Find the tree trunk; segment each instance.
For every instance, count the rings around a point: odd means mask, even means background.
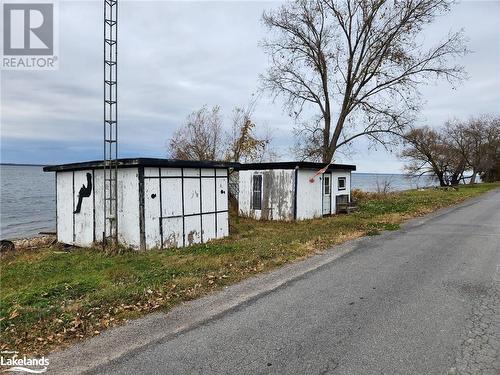
[[[454,174],[453,174],[451,178],[450,185],[453,186],[459,185],[460,179],[460,175],[456,173]]]
[[[475,184],[477,173],[474,169],[473,172],[473,173],[470,180],[469,184]]]
[[[330,162],[333,156],[333,152],[331,153],[329,152],[330,136],[331,122],[331,118],[329,115],[325,115],[324,118],[323,142],[322,151],[322,161],[326,163]]]
[[[336,123],[334,132],[332,138],[327,145],[326,149],[325,147],[326,153],[325,151],[326,157],[326,158],[322,161],[330,163],[332,159],[337,147],[338,141],[340,137],[347,114],[343,113],[341,113]]]
[[[436,173],[436,175],[439,181],[441,187],[443,187],[447,186],[447,184],[444,179],[443,173],[438,173],[440,172]]]

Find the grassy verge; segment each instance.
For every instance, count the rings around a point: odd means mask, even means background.
[[[360,211],[354,214],[291,223],[277,222],[261,222],[235,217],[231,219],[231,236],[225,239],[183,249],[164,251],[150,251],[143,253],[128,252],[118,255],[107,256],[97,249],[78,249],[65,253],[54,247],[4,257],[1,261],[0,285],[1,289],[0,308],[1,349],[17,349],[26,354],[42,354],[55,347],[98,334],[104,329],[148,312],[160,309],[166,310],[180,302],[192,299],[255,274],[310,255],[334,245],[359,236],[377,234],[383,230],[396,230],[404,219],[418,216],[461,201],[500,186],[500,184],[483,184],[470,187],[462,187],[457,191],[429,190],[387,194],[360,194]]]

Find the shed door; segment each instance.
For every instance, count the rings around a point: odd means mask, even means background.
[[[327,173],[323,174],[322,195],[322,207],[323,215],[327,215],[331,214],[331,190],[332,192],[331,183],[332,179],[330,173],[326,174]]]

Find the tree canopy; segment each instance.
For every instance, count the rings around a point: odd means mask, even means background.
[[[260,137],[256,135],[256,126],[252,119],[254,105],[252,103],[248,108],[238,107],[233,110],[230,129],[226,130],[223,125],[222,117],[220,113],[220,109],[217,105],[210,109],[206,106],[191,113],[181,127],[175,131],[169,142],[169,157],[186,160],[220,160],[238,162],[262,161],[266,159],[271,159],[276,156],[270,147],[271,137],[269,132]]]
[[[468,121],[455,120],[449,121],[442,127],[436,129],[426,126],[411,129],[404,134],[404,147],[401,153],[402,158],[407,160],[406,170],[412,175],[434,175],[439,181],[441,186],[455,185],[466,178],[470,178],[470,182],[474,183],[478,174],[484,179],[491,181],[500,178],[496,171],[500,169],[500,118],[488,116],[471,117]],[[470,171],[470,176],[465,175]]]

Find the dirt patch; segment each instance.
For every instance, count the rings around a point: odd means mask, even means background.
[[[57,237],[54,235],[42,235],[44,236],[39,236],[31,238],[21,239],[11,241],[14,246],[14,251],[22,251],[38,249],[56,244],[57,242]]]

